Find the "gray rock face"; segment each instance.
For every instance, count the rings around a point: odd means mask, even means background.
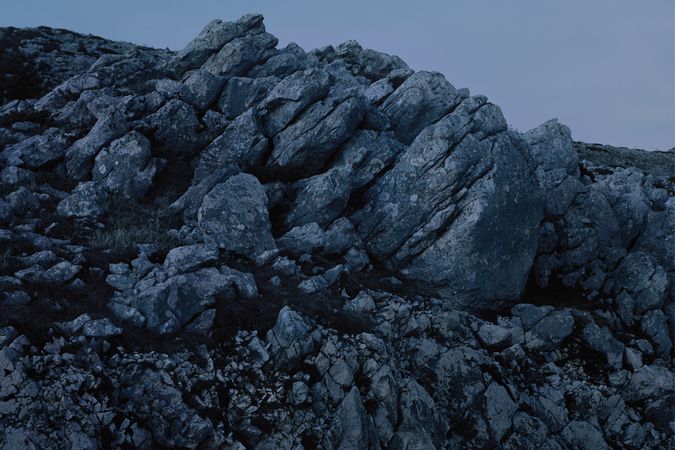
[[[462,100],[456,89],[439,73],[422,71],[416,73],[409,78],[395,91],[386,99],[381,108],[393,125],[397,138],[406,144],[410,144],[423,129],[437,121],[457,107]]]
[[[146,119],[154,133],[154,136],[157,141],[161,154],[168,156],[177,156],[191,153],[194,149],[197,142],[197,130],[199,123],[195,111],[186,103],[177,99],[173,99],[163,106],[155,113],[151,115]]]
[[[603,354],[607,364],[617,369],[621,368],[623,360],[624,346],[612,336],[611,332],[606,328],[599,328],[596,324],[592,323],[586,326],[582,333],[583,338],[587,343],[591,349],[599,353]]]
[[[267,165],[273,168],[281,168],[289,170],[301,170],[306,174],[316,174],[333,153],[354,131],[363,117],[364,111],[363,103],[359,97],[337,95],[315,104],[309,108],[292,124],[274,137],[274,147]]]
[[[318,175],[298,181],[294,186],[295,190],[295,198],[292,209],[286,219],[286,226],[301,226],[312,223],[317,223],[322,227],[326,227],[343,213],[347,207],[350,196],[353,190],[352,178],[352,168],[346,165],[337,167]]]
[[[240,253],[247,256],[254,257],[265,251],[276,248],[271,233],[271,226],[267,209],[267,198],[264,190],[255,177],[245,174],[241,174],[232,177],[223,183],[216,185],[204,198],[198,213],[198,223],[206,242],[226,250]]]
[[[108,193],[120,195],[124,197],[138,199],[144,196],[152,186],[152,182],[157,171],[157,160],[151,157],[150,144],[146,137],[137,132],[132,132],[112,142],[110,146],[99,153],[96,157],[92,174],[94,180],[99,182]]]
[[[331,81],[330,76],[326,71],[310,69],[290,75],[274,86],[274,87],[260,105],[260,114],[266,134],[270,136],[274,136],[284,129],[309,106],[325,98],[329,94]]]
[[[217,248],[202,244],[191,245],[174,248],[166,255],[163,266],[172,272],[179,273],[189,272],[214,262],[218,261],[218,253]]]
[[[296,254],[296,255],[309,254],[323,248],[325,241],[325,232],[314,222],[298,227],[294,228],[277,240],[277,244],[280,250]]]
[[[545,206],[545,216],[556,216],[564,213],[573,201],[576,194],[586,190],[579,178],[579,162],[577,154],[574,149],[569,128],[559,123],[554,119],[524,134],[523,138],[528,144],[530,152],[537,165],[537,176],[541,186],[546,193]]]
[[[259,103],[265,97],[267,93],[275,84],[279,80],[275,77],[256,78],[238,77],[233,77],[227,81],[218,100],[218,109],[229,119],[233,119]]]
[[[487,103],[484,98],[475,97],[465,101],[452,113],[423,131],[399,158],[395,166],[381,178],[366,195],[366,206],[353,216],[361,236],[370,251],[389,266],[403,271],[407,276],[446,286],[447,291],[469,293],[475,304],[518,297],[524,287],[536,247],[535,229],[541,217],[541,201],[536,189],[531,183],[529,162],[516,137],[505,132],[505,123],[498,108]],[[491,270],[494,275],[487,280],[480,276]],[[504,260],[504,254],[517,255],[516,259]]]
[[[574,319],[569,311],[563,310],[561,311],[554,311],[535,323],[525,334],[526,346],[532,350],[552,350],[558,346],[567,337],[572,334],[574,323]]]

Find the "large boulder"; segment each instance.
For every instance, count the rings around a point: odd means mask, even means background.
[[[537,228],[542,215],[542,201],[525,144],[514,134],[506,131],[506,123],[499,108],[487,102],[484,97],[471,97],[437,123],[425,129],[399,157],[394,167],[378,180],[366,194],[364,208],[353,215],[358,231],[371,253],[392,269],[399,270],[410,278],[424,280],[439,287],[448,295],[458,294],[474,307],[494,306],[497,300],[518,299],[524,288],[537,247]]]
[[[267,250],[275,249],[275,244],[271,232],[271,227],[267,207],[267,198],[264,189],[254,176],[246,174],[241,174],[231,177],[226,181],[215,186],[204,198],[198,213],[198,223],[206,242],[225,250],[242,254],[253,258]]]
[[[150,143],[147,138],[138,132],[134,131],[112,142],[110,146],[100,152],[96,157],[93,172],[93,179],[100,182],[103,187],[107,192],[129,198],[138,199],[144,196],[151,187],[155,175],[157,171],[157,159],[151,157]]]

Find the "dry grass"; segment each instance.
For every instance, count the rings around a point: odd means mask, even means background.
[[[102,250],[109,250],[113,253],[126,253],[135,251],[138,244],[153,244],[157,246],[159,253],[164,253],[181,244],[167,234],[168,230],[178,225],[177,218],[167,212],[169,198],[158,198],[155,202],[149,203],[134,202],[126,199],[113,199],[108,206],[108,213],[104,222],[104,228],[94,230],[88,237],[89,246],[93,249]]]

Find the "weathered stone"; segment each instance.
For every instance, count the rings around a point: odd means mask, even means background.
[[[554,349],[568,337],[572,333],[574,326],[574,319],[568,310],[559,310],[549,314],[534,324],[530,330],[525,333],[525,345],[529,350],[536,351],[544,350],[549,351]]]
[[[277,244],[281,252],[288,252],[295,255],[310,254],[318,250],[323,248],[325,240],[325,232],[315,223],[308,223],[306,225],[295,227],[278,239]]]
[[[160,152],[160,156],[173,157],[192,154],[198,144],[197,133],[199,122],[196,114],[193,108],[183,101],[177,99],[173,99],[163,106],[155,113],[147,117],[146,119],[157,143],[157,148]]]
[[[95,158],[100,150],[114,140],[121,137],[127,132],[128,128],[124,115],[118,111],[110,111],[102,116],[96,123],[86,136],[75,142],[66,152],[65,157],[68,174],[71,179],[78,181],[86,180],[90,177]]]
[[[242,174],[231,177],[223,183],[217,185],[205,196],[198,213],[198,223],[207,243],[217,246],[222,249],[253,257],[267,250],[275,248],[275,244],[271,234],[271,228],[267,208],[267,198],[264,190],[255,177],[247,174]]]
[[[138,132],[134,131],[114,141],[97,155],[92,173],[93,177],[108,193],[134,199],[140,199],[150,190],[154,178],[157,172],[157,159],[151,156],[150,144],[147,138]]]
[[[354,131],[363,117],[364,109],[362,100],[358,97],[350,96],[344,99],[339,96],[329,98],[313,105],[309,108],[292,124],[274,137],[274,147],[267,165],[272,168],[277,168],[295,171],[301,170],[306,175],[313,175],[318,173],[324,164],[341,144],[345,142]]]
[[[440,73],[420,71],[411,76],[386,99],[381,108],[389,117],[399,139],[406,144],[410,144],[420,132],[426,127],[437,121],[450,112],[461,102],[462,98],[457,91]]]
[[[57,162],[63,158],[69,145],[72,141],[68,134],[57,128],[50,128],[42,134],[30,137],[16,144],[7,147],[1,154],[6,160],[19,162],[22,166],[32,169],[42,168],[50,164]]]
[[[248,32],[256,33],[263,29],[262,21],[264,17],[254,14],[249,14],[242,17],[237,22],[224,22],[220,20],[213,20],[204,28],[196,38],[192,40],[189,44],[167,63],[167,69],[171,71],[179,77],[188,70],[196,68],[200,66],[213,54],[218,51],[225,45],[231,41],[242,36]]]
[[[70,195],[59,203],[57,210],[60,215],[67,217],[76,217],[81,218],[90,217],[95,218],[101,216],[105,211],[105,203],[107,199],[107,194],[103,188],[97,183],[93,182],[83,182],[79,183]]]
[[[605,327],[601,328],[594,323],[590,323],[584,327],[581,335],[584,340],[589,346],[594,351],[602,354],[606,361],[607,365],[615,369],[621,369],[623,360],[624,345],[613,336],[609,329]]]
[[[500,300],[516,299],[524,288],[537,245],[536,228],[541,217],[540,197],[530,175],[530,162],[521,152],[523,144],[513,135],[505,132],[505,123],[499,109],[480,98],[473,97],[466,100],[455,111],[421,133],[407,150],[400,155],[394,167],[382,177],[366,194],[364,207],[352,216],[370,253],[393,269],[399,270],[410,278],[422,279],[448,292],[463,295],[465,304],[479,308],[494,307]],[[511,255],[507,262],[503,255]]]
[[[215,170],[236,164],[245,168],[259,164],[268,145],[268,140],[262,133],[261,127],[257,120],[253,108],[241,115],[228,125],[224,132],[200,153],[197,166],[195,170],[195,179],[199,181],[205,178]]]
[[[218,249],[212,246],[201,244],[183,246],[172,249],[165,258],[164,263],[164,267],[171,273],[183,273],[193,271],[214,262],[218,261]]]
[[[222,77],[216,76],[205,70],[199,69],[192,73],[183,83],[179,93],[180,99],[189,104],[199,111],[204,111],[209,108],[219,95],[224,85],[225,81]]]
[[[310,329],[303,319],[294,311],[288,307],[284,307],[280,311],[275,325],[267,334],[267,340],[270,345],[270,350],[276,368],[292,368],[296,365],[313,349],[314,345],[310,335]]]

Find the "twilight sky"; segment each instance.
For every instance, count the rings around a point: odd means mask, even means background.
[[[294,41],[307,50],[356,38],[363,46],[401,56],[413,69],[440,71],[456,88],[469,87],[473,94],[484,94],[501,107],[510,125],[524,132],[553,117],[570,126],[576,140],[648,149],[667,149],[675,146],[675,2],[671,0],[548,0],[427,0],[407,1],[341,0],[337,1],[297,0],[205,0],[201,1],[145,0],[102,2],[87,0],[0,0],[0,26],[50,26],[158,47],[181,49],[211,18],[234,20],[248,11],[264,13],[267,30],[278,37],[281,46]]]

